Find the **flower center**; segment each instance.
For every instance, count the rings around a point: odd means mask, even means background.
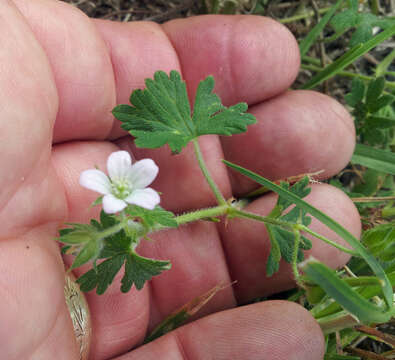
[[[114,196],[120,199],[124,199],[131,194],[132,190],[132,185],[128,180],[124,179],[112,179],[111,187],[111,191]]]

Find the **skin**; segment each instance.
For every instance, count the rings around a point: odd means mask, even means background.
[[[64,265],[54,238],[63,221],[84,222],[97,215],[99,210],[88,208],[97,195],[77,185],[80,172],[97,165],[104,170],[107,156],[116,149],[129,150],[135,159],[153,157],[161,170],[153,188],[163,192],[161,206],[177,212],[214,205],[214,200],[197,167],[190,146],[178,156],[171,156],[166,148],[155,150],[136,149],[109,112],[115,104],[126,103],[132,89],[143,86],[143,80],[159,69],[181,71],[192,94],[199,80],[211,73],[216,79],[216,90],[226,105],[245,100],[259,121],[245,134],[227,138],[208,136],[200,140],[211,173],[226,197],[242,194],[254,188],[253,184],[228,171],[220,161],[224,157],[274,179],[324,169],[321,177],[326,178],[341,170],[350,158],[355,142],[352,120],[343,107],[332,99],[314,92],[287,91],[298,71],[299,61],[297,44],[291,34],[282,26],[267,18],[248,16],[208,16],[172,21],[161,26],[151,23],[115,23],[91,20],[67,4],[51,0],[2,0],[0,4],[0,150],[1,156],[0,191],[0,345],[2,357],[9,360],[30,359],[80,359],[63,295]],[[271,301],[235,308],[236,304],[294,286],[288,265],[282,264],[280,272],[268,280],[264,275],[264,265],[268,255],[268,240],[262,225],[235,219],[227,225],[201,222],[156,235],[154,242],[143,242],[139,248],[141,255],[172,260],[173,269],[154,279],[139,292],[119,293],[119,277],[103,297],[90,292],[87,296],[92,316],[93,335],[90,359],[264,359],[323,359],[324,343],[320,328],[306,310],[294,303]],[[218,284],[228,284],[237,279],[237,284],[218,293],[189,324],[145,346],[139,346],[146,333],[172,311]],[[351,201],[341,192],[327,185],[313,185],[308,201],[334,218],[356,236],[360,234],[359,216]],[[334,267],[342,266],[349,257],[315,240],[312,255]],[[249,210],[262,214],[268,213],[275,200],[274,194],[261,198],[249,205]],[[330,231],[314,221],[312,229],[340,242]]]

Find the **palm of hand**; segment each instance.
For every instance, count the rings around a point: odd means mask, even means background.
[[[292,82],[298,67],[297,47],[288,32],[270,20],[251,17],[205,17],[168,23],[162,29],[154,24],[111,24],[107,22],[92,22],[64,4],[45,0],[34,2],[15,0],[0,3],[0,13],[7,15],[0,26],[2,67],[0,74],[2,93],[0,109],[2,128],[0,146],[2,161],[0,205],[1,234],[0,251],[0,317],[6,326],[0,329],[2,356],[7,359],[78,359],[78,353],[63,295],[64,268],[54,236],[61,221],[85,221],[97,214],[97,210],[86,209],[95,196],[77,185],[79,173],[97,164],[103,169],[108,154],[119,148],[131,151],[136,158],[152,157],[162,170],[154,188],[164,193],[162,206],[176,212],[212,205],[214,200],[194,161],[191,148],[176,157],[170,157],[168,150],[137,150],[113,122],[109,111],[116,103],[126,103],[131,88],[142,86],[143,80],[157,70],[181,69],[192,90],[200,79],[211,72],[217,79],[217,91],[227,105],[240,101],[247,101],[260,122],[248,134],[220,140],[216,137],[204,137],[201,144],[214,178],[226,196],[251,190],[251,184],[228,173],[219,160],[224,157],[271,177],[278,178],[325,168],[324,178],[338,171],[347,161],[353,146],[353,130],[347,114],[337,103],[323,96],[307,92],[282,93]],[[119,293],[119,284],[114,284],[104,296],[88,294],[94,329],[91,359],[108,359],[121,354],[140,343],[146,332],[172,311],[215,285],[238,279],[238,285],[220,292],[202,311],[201,316],[233,307],[238,301],[246,302],[259,295],[270,293],[292,286],[288,268],[284,266],[278,275],[270,279],[263,277],[268,247],[262,227],[243,221],[236,221],[226,227],[203,222],[158,235],[154,243],[144,243],[138,250],[144,255],[172,260],[173,270],[155,279],[140,292]],[[292,349],[296,359],[316,359],[322,356],[322,339],[318,327],[302,308],[281,302],[267,302],[216,314],[196,322],[149,345],[124,355],[122,359],[187,357],[225,359],[232,358],[251,359],[269,351],[279,359],[288,358]],[[322,185],[314,187],[310,200],[338,219],[356,235],[359,230],[358,216],[350,203],[337,190]],[[313,251],[317,257],[330,254],[332,266],[342,264],[347,258],[317,243]],[[271,196],[252,202],[251,209],[264,214],[274,202]],[[282,345],[278,333],[289,338],[289,347]],[[282,38],[283,48],[275,45]],[[303,131],[311,131],[308,138]],[[312,345],[310,338],[318,339]],[[16,7],[26,16],[26,21]]]

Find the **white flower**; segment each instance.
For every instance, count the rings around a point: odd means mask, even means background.
[[[102,203],[103,209],[106,213],[115,213],[123,210],[129,204],[134,204],[152,210],[160,201],[159,195],[154,189],[146,187],[153,182],[157,175],[159,169],[152,159],[145,159],[138,161],[133,165],[129,153],[125,151],[118,151],[111,154],[107,161],[108,176],[102,171],[95,169],[86,170],[81,173],[79,182],[81,186],[100,193],[104,195]]]

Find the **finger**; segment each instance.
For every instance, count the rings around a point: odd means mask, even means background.
[[[53,239],[57,227],[52,224],[52,226],[45,225],[30,231],[21,237],[0,241],[0,294],[1,298],[0,315],[2,322],[0,329],[0,343],[3,359],[51,359],[74,360],[79,358],[79,353],[70,317],[65,303],[63,290],[64,282],[64,270],[58,247]]]
[[[280,271],[271,277],[266,276],[266,264],[270,249],[270,242],[264,224],[255,222],[252,227],[251,220],[241,219],[234,219],[221,229],[223,243],[232,279],[238,281],[235,285],[235,291],[238,301],[244,303],[260,296],[265,296],[295,287],[291,266],[283,261],[280,264]],[[304,199],[311,204],[332,218],[344,227],[356,237],[359,238],[361,230],[360,216],[352,201],[341,191],[331,186],[324,184],[313,184],[311,193]],[[304,252],[306,258],[311,255],[331,267],[336,268],[344,265],[349,259],[349,255],[319,240],[307,235],[312,241],[313,245],[312,250]],[[251,203],[245,210],[263,215],[267,215],[276,203],[276,197],[273,193]],[[312,217],[312,222],[309,228],[318,233],[344,246],[349,247],[344,240],[316,219]]]
[[[267,301],[215,314],[182,327],[136,350],[113,360],[153,360],[159,358],[164,360],[171,359],[207,359],[226,360],[231,359],[246,360],[263,359],[267,358],[279,360],[317,360],[323,358],[324,350],[324,338],[318,325],[307,311],[297,304],[279,301]]]
[[[180,71],[179,59],[169,39],[164,32],[159,24],[148,22],[142,22],[120,23],[109,21],[99,20],[95,20],[95,24],[99,32],[106,43],[110,54],[113,67],[114,76],[116,80],[116,100],[117,104],[128,104],[130,95],[133,89],[145,88],[144,79],[152,77],[155,71],[160,70],[168,72],[172,70],[176,70]],[[110,135],[112,139],[125,135],[125,131],[121,130],[120,126],[120,122],[116,120],[113,125]]]
[[[229,137],[221,137],[224,154],[226,159],[253,171],[257,172],[270,179],[276,180],[304,173],[312,173],[323,170],[324,171],[314,178],[324,179],[334,175],[346,166],[352,155],[355,144],[355,131],[353,120],[344,107],[334,100],[320,93],[308,91],[291,91],[255,106],[250,109],[257,119],[257,124],[250,126],[246,133]],[[230,171],[233,193],[238,195],[247,193],[258,186],[243,176]]]
[[[210,15],[184,19],[179,19],[168,22],[162,26],[172,42],[179,57],[183,75],[186,80],[190,97],[193,98],[198,82],[209,75],[213,75],[216,81],[215,91],[221,98],[224,104],[228,106],[243,101],[252,105],[285,91],[293,82],[299,70],[299,49],[294,37],[285,26],[269,18],[258,16],[214,16]]]
[[[113,121],[111,110],[115,105],[115,82],[110,57],[106,46],[91,20],[74,7],[61,1],[45,0],[28,1],[24,0],[13,0],[23,13],[50,61],[59,95],[59,108],[54,131],[54,142],[60,142],[72,139],[103,139],[108,135],[112,127]]]
[[[1,38],[2,45],[0,49],[1,63],[0,80],[1,84],[1,117],[0,148],[2,167],[0,178],[0,210],[5,205],[28,177],[32,169],[30,164],[36,164],[48,157],[53,121],[57,108],[57,97],[52,75],[45,55],[18,11],[14,7],[10,1],[2,1],[0,7],[4,19],[0,22]],[[28,54],[32,61],[26,61],[26,54]]]
[[[50,166],[50,148],[52,129],[57,109],[57,94],[50,68],[44,52],[36,41],[28,25],[15,7],[12,1],[0,1],[1,20],[0,25],[0,56],[1,60],[0,83],[0,128],[1,173],[0,216],[1,227],[0,234],[0,315],[2,324],[0,328],[0,339],[1,357],[5,359],[48,359],[56,357],[60,359],[78,359],[78,350],[64,298],[64,270],[57,246],[53,240],[56,230],[57,224],[64,215],[65,209],[62,203],[62,191]]]

